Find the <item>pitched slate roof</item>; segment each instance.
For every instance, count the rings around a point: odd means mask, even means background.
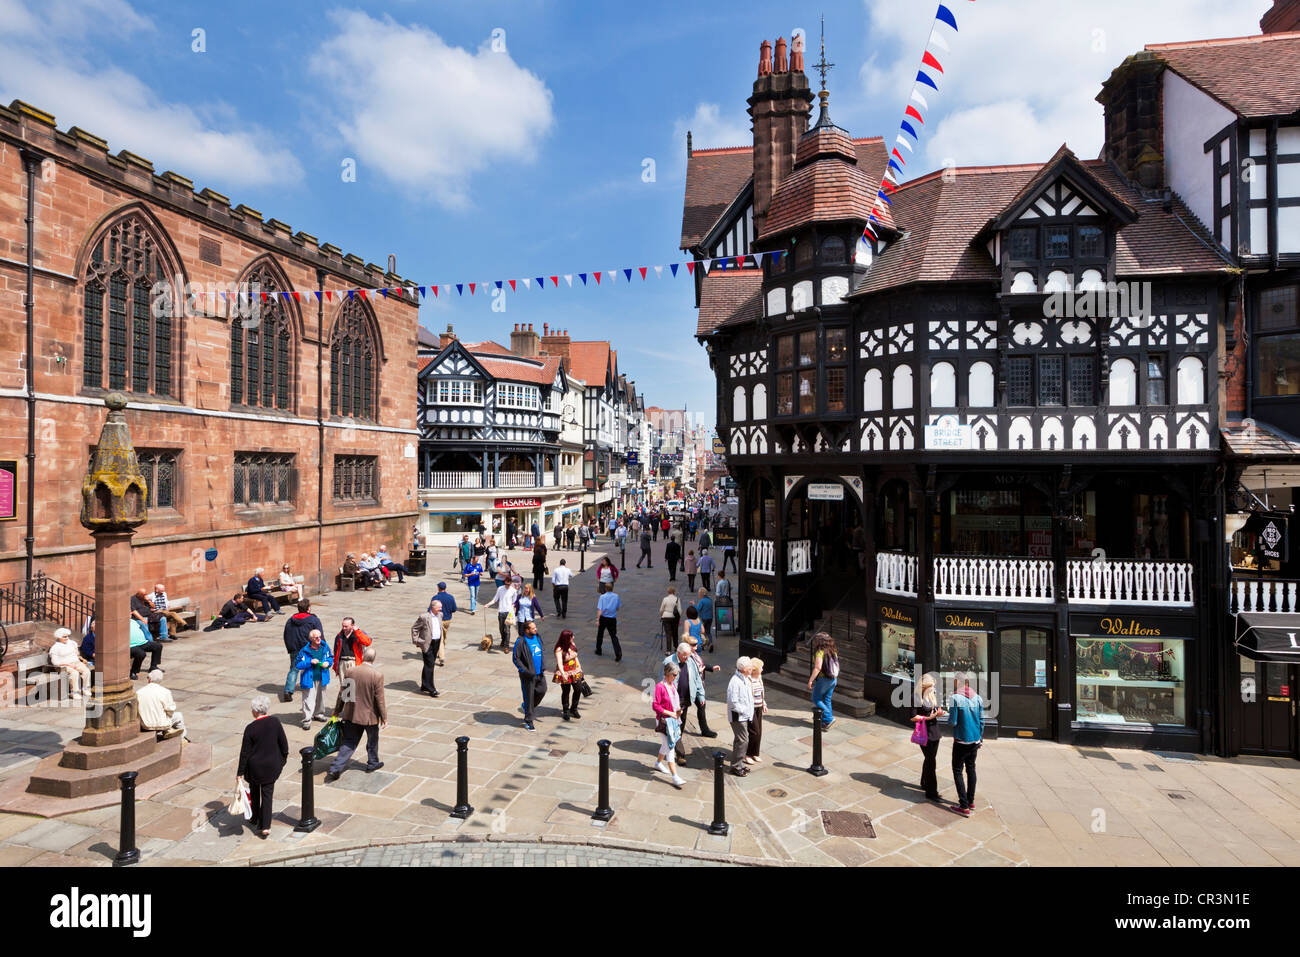
[[[788,232],[811,223],[850,220],[866,222],[889,155],[879,137],[865,141],[858,147],[840,127],[816,127],[805,133],[798,144],[794,169],[779,184],[769,205],[762,238]],[[879,218],[888,223],[890,218],[887,208]],[[859,159],[865,153],[865,161]]]
[[[1168,67],[1242,117],[1255,118],[1276,115],[1288,115],[1300,110],[1300,31],[1244,37],[1148,45],[1144,49],[1166,63]]]
[[[702,279],[701,295],[697,325],[697,336],[708,334],[721,325],[755,320],[761,316],[761,292],[762,276],[759,270],[715,270]]]
[[[717,149],[696,149],[688,161],[680,249],[690,249],[701,242],[752,179],[753,168],[752,145]],[[888,153],[879,137],[851,139],[860,167],[877,182],[888,161]]]
[[[904,185],[892,196],[895,222],[903,235],[878,256],[854,295],[920,282],[999,280],[1000,276],[984,244],[975,242],[986,226],[1019,198],[1027,185],[1037,177],[1044,164],[957,169],[947,182],[941,170]],[[1080,164],[1111,195],[1137,212],[1137,220],[1119,231],[1116,246],[1116,275],[1122,277],[1221,272],[1229,267],[1211,239],[1185,206],[1175,199],[1166,210],[1162,200],[1146,200],[1104,161],[1091,159]]]

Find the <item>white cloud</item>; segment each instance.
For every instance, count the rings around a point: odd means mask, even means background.
[[[699,149],[744,146],[752,145],[752,135],[749,123],[743,116],[723,117],[718,104],[700,102],[690,118],[677,120],[674,125],[674,143],[681,145],[683,156],[686,133],[691,132],[694,147]]]
[[[79,126],[108,140],[111,151],[125,149],[152,160],[158,169],[173,169],[191,179],[233,186],[260,186],[296,181],[303,171],[291,151],[273,146],[276,138],[235,118],[229,107],[214,104],[210,110],[229,115],[233,133],[215,128],[199,109],[165,100],[134,75],[117,67],[94,68],[87,61],[99,30],[126,36],[155,29],[124,0],[54,0],[26,6],[13,0],[0,0],[0,100],[21,99],[54,114],[62,127]]]
[[[947,4],[957,17],[960,32],[950,40],[951,52],[934,50],[944,68],[939,94],[923,88],[931,105],[913,173],[939,167],[949,158],[961,166],[1043,161],[1065,141],[1081,159],[1097,156],[1103,143],[1102,108],[1094,98],[1113,69],[1147,44],[1259,33],[1258,19],[1270,5],[1269,0],[1223,3],[1219,0],[1020,0],[1015,5]],[[933,21],[919,14],[913,0],[865,0],[871,44],[889,49],[889,57],[873,56],[858,72],[863,95],[895,103],[900,115],[907,102]]]
[[[507,51],[495,52],[487,41],[475,52],[448,45],[438,34],[419,26],[402,26],[386,15],[381,21],[357,11],[335,11],[329,15],[338,31],[310,58],[310,72],[328,84],[333,115],[328,121],[358,161],[359,177],[371,168],[390,181],[454,208],[468,206],[472,175],[492,163],[501,161],[530,162],[536,158],[540,139],[553,127],[552,93],[538,76],[515,63]]]

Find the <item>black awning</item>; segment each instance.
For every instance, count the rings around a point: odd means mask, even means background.
[[[1237,617],[1237,629],[1236,646],[1239,653],[1256,661],[1273,661],[1300,662],[1300,614],[1256,613],[1240,613]]]

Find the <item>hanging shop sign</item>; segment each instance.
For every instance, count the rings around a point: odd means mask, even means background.
[[[1254,550],[1264,558],[1285,563],[1289,557],[1288,517],[1284,515],[1264,512],[1252,514],[1242,529],[1246,534],[1254,536]]]
[[[533,498],[499,498],[494,500],[494,509],[509,509],[530,508],[539,507],[542,503],[540,498]]]
[[[810,483],[807,487],[807,499],[811,501],[842,501],[844,497],[844,485],[837,483]]]
[[[17,460],[0,460],[0,521],[16,520],[17,488]]]

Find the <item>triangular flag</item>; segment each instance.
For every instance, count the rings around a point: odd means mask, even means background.
[[[910,134],[914,138],[919,140],[919,136],[909,122],[905,120],[900,123],[900,129]]]
[[[260,293],[261,299],[264,303],[268,301],[268,294],[265,292]]]
[[[929,86],[937,91],[938,89],[937,85],[929,75],[922,71],[918,71],[916,82],[924,84]]]
[[[367,301],[367,290],[363,289],[359,289],[358,293],[363,301]]]
[[[892,203],[888,198],[883,191],[879,191],[877,195],[887,203],[885,204],[892,205]]]
[[[922,61],[923,65],[934,67],[940,74],[944,72],[938,60],[930,53],[927,50],[923,55]]]
[[[742,256],[738,256],[736,259],[736,264],[738,268],[744,268],[745,260],[746,257]]]
[[[639,267],[640,274],[643,281],[647,278],[647,267]]]
[[[291,294],[296,302],[300,302],[301,300],[299,292],[295,291]]]
[[[707,276],[713,261],[705,259],[707,260],[700,260],[698,264],[704,274]]]
[[[571,289],[572,285],[572,274],[563,274],[567,284]],[[585,286],[585,276],[583,279],[583,283]]]
[[[511,288],[512,292],[516,291],[516,280],[513,279],[508,281]]]
[[[905,111],[905,115],[915,118],[919,123],[924,124],[924,120],[921,114],[913,106],[908,105]]]
[[[901,166],[895,160],[891,158],[889,166],[896,170],[901,174],[903,171]],[[898,153],[895,149],[894,154]],[[899,157],[900,161],[902,159],[900,155]]]
[[[596,271],[592,273],[598,285],[600,285],[602,277],[602,273],[600,271]]]
[[[531,280],[527,277],[523,277],[521,280],[524,285],[525,289],[531,289]]]
[[[783,254],[782,250],[771,251],[771,255],[773,259],[773,268],[777,267]]]
[[[936,20],[940,20],[950,25],[954,30],[958,29],[955,18],[950,10],[944,5],[940,3],[936,16]]]
[[[327,301],[332,301],[333,290],[327,290],[325,294]]]
[[[886,169],[883,175],[883,179],[897,184],[897,180],[893,173],[891,169],[887,168]]]
[[[433,285],[430,287],[436,300],[438,296],[438,285]]]
[[[928,103],[918,90],[914,88],[911,95],[911,99],[921,104],[923,108],[928,109],[929,105]]]
[[[656,272],[657,278],[662,278],[663,265],[658,265],[654,267]],[[675,265],[674,267],[674,276],[675,274]]]
[[[558,287],[558,277],[554,275],[550,277],[552,281],[554,287]],[[571,285],[571,277],[565,277],[569,279],[569,285]]]
[[[587,283],[587,273],[579,273],[578,275],[584,287]],[[566,280],[569,278],[566,274]]]
[[[693,274],[695,264],[694,261],[689,261],[685,264],[689,274]]]
[[[383,288],[378,290],[382,295],[385,300],[388,296],[388,288]]]
[[[314,295],[316,296],[318,303],[321,299],[321,293],[319,290],[314,292]]]
[[[607,273],[608,276],[611,280],[612,283],[616,280],[617,270],[608,270]]]
[[[475,294],[477,283],[468,283],[471,295]]]
[[[423,286],[418,287],[420,296],[423,299],[426,295],[426,288],[427,287]],[[434,286],[435,295],[436,297],[436,286]]]
[[[632,270],[631,268],[625,268],[623,271],[628,282],[630,282],[631,278]]]
[[[679,264],[675,263],[671,263],[669,267],[671,272],[671,275],[675,278],[677,274]]]
[[[499,281],[495,281],[495,285],[498,290],[501,289],[503,284],[502,281],[498,280]]]
[[[900,134],[896,138],[896,142],[909,150],[909,152],[914,152],[913,148],[907,140]]]
[[[936,27],[932,29],[927,46],[932,45],[945,51],[950,52],[950,48],[948,44]]]
[[[896,191],[896,187],[891,183],[887,180],[882,180],[881,187],[882,185],[882,189],[891,193]]]
[[[459,283],[456,286],[459,295],[463,295],[463,284]]]

